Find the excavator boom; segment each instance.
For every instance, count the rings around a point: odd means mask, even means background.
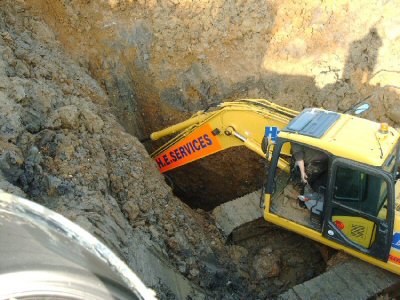
[[[265,158],[267,150],[265,141],[269,139],[275,140],[280,128],[284,128],[299,112],[278,105],[269,101],[262,99],[242,99],[237,101],[221,103],[213,109],[198,112],[185,121],[151,134],[151,139],[156,140],[172,134],[178,133],[175,137],[171,139],[152,154],[161,172],[165,172],[231,147],[244,146]],[[280,159],[278,167],[285,171],[289,172],[289,163],[283,159]],[[290,156],[290,147],[283,150],[285,155]],[[272,152],[272,148],[267,152]]]

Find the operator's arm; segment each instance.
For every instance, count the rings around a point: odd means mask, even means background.
[[[301,175],[301,179],[303,183],[307,183],[308,176],[307,175],[305,171],[305,169],[304,160],[302,159],[303,160],[298,160],[297,163],[299,167]]]
[[[304,148],[301,146],[293,144],[292,146],[293,154],[297,164],[299,167],[301,175],[301,180],[303,183],[307,183],[308,176],[307,175],[305,171],[304,154]]]

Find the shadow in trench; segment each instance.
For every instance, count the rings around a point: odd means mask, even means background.
[[[387,88],[368,84],[373,75],[382,41],[375,27],[370,29],[364,37],[351,43],[342,75],[335,83],[326,85],[321,89],[317,87],[313,78],[309,76],[285,75],[269,72],[265,74],[258,80],[249,80],[243,83],[238,83],[222,98],[234,98],[245,97],[247,91],[257,88],[265,97],[277,102],[281,105],[300,110],[306,107],[319,107],[344,112],[365,98],[370,103],[374,109],[363,117],[371,119],[388,121],[388,117],[382,111],[382,101],[389,99],[396,101],[400,100],[399,94]],[[242,147],[237,147],[216,154],[173,170],[167,173],[174,183],[176,195],[182,199],[192,207],[210,210],[223,203],[237,198],[260,188],[265,175],[264,166],[264,159]]]

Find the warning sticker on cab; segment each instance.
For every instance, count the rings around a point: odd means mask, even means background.
[[[400,257],[393,255],[389,254],[389,261],[393,262],[397,264],[400,264]]]
[[[392,247],[398,250],[400,250],[400,233],[396,233],[393,235],[392,246]]]
[[[221,145],[217,137],[213,133],[210,125],[206,124],[195,131],[183,140],[172,147],[155,158],[155,160],[161,173],[162,173],[175,168],[191,162],[195,160],[217,152],[222,149]]]

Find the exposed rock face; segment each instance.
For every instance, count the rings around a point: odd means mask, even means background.
[[[138,243],[146,244],[192,284],[207,291],[209,298],[233,298],[268,297],[284,286],[308,279],[320,271],[320,259],[309,243],[302,256],[314,253],[307,261],[300,257],[290,258],[305,242],[296,238],[284,257],[266,261],[268,254],[237,246],[225,246],[211,218],[201,210],[194,211],[174,197],[138,139],[145,137],[152,131],[182,120],[193,112],[225,98],[244,97],[264,97],[296,110],[315,105],[343,112],[363,98],[374,105],[366,117],[399,125],[400,119],[399,103],[400,35],[398,19],[399,3],[395,1],[279,1],[238,1],[216,0],[203,1],[57,0],[0,0],[0,188],[35,200],[63,214],[99,237],[119,255],[146,278],[146,268],[135,253]],[[192,199],[191,206],[200,207],[205,198],[209,203],[223,202],[259,188],[263,178],[262,160],[237,148],[178,171],[173,176],[184,197]],[[178,296],[166,282],[149,281],[162,298]],[[312,264],[308,275],[300,271]],[[279,234],[270,233],[271,239],[279,240]],[[260,280],[264,276],[275,276],[270,280]],[[253,255],[258,261],[253,270]],[[293,237],[285,233],[285,240]]]
[[[174,196],[140,142],[134,137],[126,133],[108,109],[109,98],[95,80],[64,53],[50,28],[37,18],[30,15],[22,2],[2,1],[0,12],[0,188],[10,192],[30,198],[62,214],[94,234],[98,237],[129,264],[146,281],[149,277],[150,270],[134,268],[143,265],[137,245],[145,245],[163,261],[167,261],[171,270],[175,269],[178,277],[173,284],[178,284],[180,274],[191,280],[191,284],[208,291],[209,296],[218,298],[225,294],[227,280],[241,294],[246,295],[246,283],[237,276],[218,231],[207,215],[194,212]],[[155,288],[161,298],[179,296],[167,283],[153,279],[146,282]],[[212,262],[220,272],[213,271],[204,263],[205,259]]]
[[[256,275],[256,280],[262,280],[266,278],[275,277],[279,276],[280,272],[280,261],[281,259],[279,254],[268,247],[267,247],[260,250],[260,251],[254,259],[253,264],[253,269]]]
[[[228,1],[224,0],[196,1],[55,1],[43,0],[39,1],[27,1],[56,31],[60,40],[81,64],[89,66],[94,76],[102,81],[113,98],[123,102],[132,113],[154,109],[149,103],[140,103],[145,100],[162,105],[158,110],[160,119],[154,125],[144,121],[146,127],[144,133],[170,122],[168,111],[160,110],[169,107],[174,111],[195,111],[226,97],[244,96],[269,98],[297,109],[314,105],[323,105],[328,108],[343,110],[385,85],[395,85],[398,80],[399,63],[398,22],[396,15],[400,5],[395,1],[341,1],[333,4],[316,1]],[[372,117],[385,119],[385,113],[376,106]],[[383,90],[389,94],[396,91]],[[182,119],[185,115],[172,118]],[[137,74],[146,75],[135,78]]]
[[[396,13],[400,9],[398,1],[351,1],[327,2],[302,0],[298,1],[235,1],[219,0],[197,1],[103,1],[27,0],[33,9],[53,28],[62,44],[82,66],[87,66],[94,77],[103,85],[110,96],[113,109],[126,129],[140,138],[147,137],[150,132],[184,119],[191,113],[226,98],[245,97],[268,98],[280,104],[299,110],[311,106],[324,107],[331,110],[345,111],[358,102],[366,98],[374,107],[365,117],[394,124],[400,121],[400,113],[396,107],[399,100],[400,38],[398,19]],[[171,172],[171,176],[180,190],[179,195],[191,201],[191,206],[212,208],[208,202],[221,203],[238,197],[259,188],[263,173],[259,160],[244,150],[226,154],[218,153],[212,162],[202,162],[193,167],[185,166],[183,172]],[[225,185],[220,183],[221,173],[224,178]]]

